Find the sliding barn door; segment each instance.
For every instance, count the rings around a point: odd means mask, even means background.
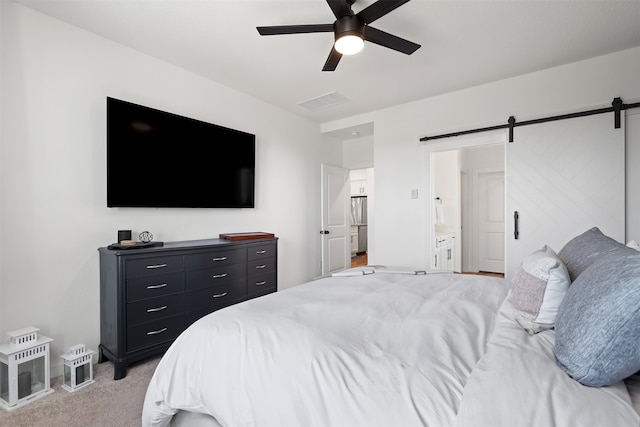
[[[613,114],[600,114],[590,116],[514,128],[514,143],[508,143],[506,148],[507,234],[507,278],[511,278],[518,265],[524,257],[546,244],[558,252],[568,240],[594,226],[599,227],[603,233],[621,242],[625,239],[625,161],[624,126],[614,130]],[[518,213],[518,238],[514,236],[516,224],[514,212]]]

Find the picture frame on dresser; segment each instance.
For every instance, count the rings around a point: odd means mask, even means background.
[[[198,319],[212,312],[231,305],[277,291],[277,236],[247,240],[211,239],[174,242],[166,242],[161,246],[133,249],[119,249],[112,246],[99,248],[100,266],[100,339],[98,364],[110,360],[114,365],[114,381],[126,377],[129,364],[165,352],[182,331]]]

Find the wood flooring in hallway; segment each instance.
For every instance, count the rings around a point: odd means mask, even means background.
[[[351,268],[359,267],[362,266],[366,266],[368,263],[368,256],[366,252],[362,252],[364,253],[359,253],[351,257]]]

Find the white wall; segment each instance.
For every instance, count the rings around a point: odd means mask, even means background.
[[[432,183],[434,197],[438,197],[439,201],[433,203],[442,205],[443,218],[437,218],[434,220],[436,232],[457,232],[458,227],[460,227],[460,178],[459,174],[461,158],[461,152],[458,150],[449,150],[436,152],[432,154],[431,165],[434,169],[433,174],[434,179]]]
[[[640,47],[600,57],[463,90],[323,124],[321,130],[327,131],[370,122],[374,122],[374,167],[376,183],[376,198],[375,229],[369,231],[375,241],[376,253],[370,255],[370,262],[378,264],[401,265],[425,267],[428,253],[426,242],[429,233],[427,227],[431,222],[428,197],[430,186],[427,150],[418,143],[420,137],[505,123],[512,114],[520,121],[594,108],[610,106],[614,97],[621,97],[626,104],[640,101]],[[627,140],[630,165],[640,165],[640,136],[636,133]],[[637,207],[640,199],[640,183],[628,181],[627,203]],[[640,217],[627,218],[628,230],[640,230]],[[420,199],[410,199],[410,188],[419,188]],[[636,240],[638,236],[627,235]]]
[[[132,229],[135,234],[148,229],[158,241],[169,241],[212,238],[223,232],[262,231],[275,233],[279,239],[279,289],[290,287],[320,275],[319,214],[320,163],[342,163],[342,143],[321,136],[318,125],[189,72],[117,44],[14,3],[2,1],[1,6],[2,100],[1,161],[0,258],[0,334],[31,325],[54,339],[52,350],[53,373],[60,373],[60,354],[74,344],[83,343],[96,351],[99,343],[99,272],[97,248],[115,242],[117,229]],[[107,209],[106,204],[106,96],[118,98],[256,134],[257,138],[256,209]],[[135,158],[131,160],[136,173],[147,173]]]
[[[373,166],[373,142],[374,144],[373,136],[364,137],[346,140],[343,143],[343,162],[342,167],[352,170],[357,169],[369,168]]]

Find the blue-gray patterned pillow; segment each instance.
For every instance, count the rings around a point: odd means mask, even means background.
[[[567,243],[558,253],[559,257],[565,265],[569,273],[572,282],[587,268],[595,261],[610,252],[618,249],[632,253],[632,249],[603,234],[597,227],[594,227],[575,237]]]
[[[614,251],[603,256],[582,272],[569,289],[559,309],[555,327],[556,337],[554,352],[558,365],[572,377],[584,385],[596,387],[610,385],[619,381],[640,370],[640,253]]]

